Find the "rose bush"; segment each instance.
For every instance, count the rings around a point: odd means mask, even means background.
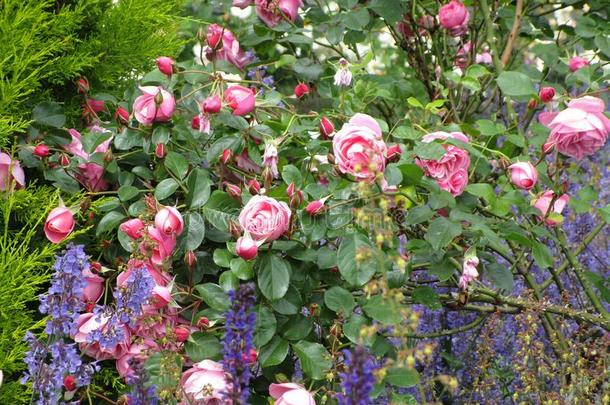
[[[584,268],[582,254],[610,220],[610,209],[598,184],[586,184],[576,193],[587,158],[606,164],[610,121],[606,116],[608,44],[603,38],[607,10],[594,3],[573,10],[575,26],[558,25],[547,16],[563,11],[543,2],[469,2],[343,1],[325,6],[315,2],[253,0],[221,5],[202,3],[184,29],[192,38],[178,59],[162,55],[121,99],[106,95],[103,109],[90,102],[100,97],[82,89],[85,115],[73,129],[49,118],[62,112],[59,105],[39,107],[17,158],[6,153],[3,183],[9,192],[26,181],[20,166],[81,201],[78,205],[53,209],[43,227],[51,243],[74,242],[58,260],[53,284],[40,309],[49,316],[46,333],[84,359],[79,366],[60,366],[51,354],[28,360],[28,376],[38,403],[54,402],[61,396],[85,400],[91,392],[116,399],[125,394],[127,403],[208,404],[274,403],[279,404],[354,404],[470,401],[485,380],[500,381],[503,369],[488,367],[469,389],[468,378],[456,379],[458,359],[448,350],[437,368],[434,352],[453,345],[452,336],[478,330],[482,347],[491,327],[507,317],[522,315],[520,345],[543,329],[538,345],[524,344],[519,358],[550,358],[555,375],[519,362],[519,379],[505,385],[499,401],[534,401],[553,391],[558,401],[576,397],[591,402],[601,402],[609,381],[597,372],[609,355],[603,350],[610,328],[607,269]],[[426,310],[459,313],[458,324],[422,333]],[[569,215],[593,215],[597,224],[575,241],[564,227]],[[31,336],[31,356],[56,350]],[[562,371],[577,366],[581,385],[568,384]],[[128,386],[117,393],[105,377],[113,375]],[[586,63],[574,62],[563,48],[581,52]],[[76,383],[60,384],[57,374],[74,376]],[[595,340],[585,342],[581,329],[594,330]],[[585,346],[598,351],[595,360],[580,352]]]

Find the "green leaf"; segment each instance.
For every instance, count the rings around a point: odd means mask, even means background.
[[[431,309],[436,310],[442,307],[438,294],[429,286],[418,286],[413,291],[413,301],[417,303],[422,304],[426,306]]]
[[[486,266],[486,274],[497,287],[510,293],[513,289],[514,283],[514,278],[511,272],[509,267],[501,265],[497,263],[492,263]]]
[[[162,180],[155,188],[155,192],[154,192],[156,200],[163,200],[169,197],[174,194],[178,187],[178,183],[172,178]]]
[[[424,238],[430,243],[433,249],[438,251],[451,243],[453,239],[462,233],[462,227],[446,218],[440,217],[431,222]]]
[[[301,341],[292,345],[293,349],[300,361],[304,373],[314,380],[320,380],[324,378],[327,370],[332,366],[331,358],[325,347],[322,344],[305,341]]]
[[[522,97],[533,96],[537,94],[531,79],[526,75],[522,73],[513,71],[503,71],[496,80],[502,91],[505,95],[517,97]]]
[[[152,134],[152,142],[155,146],[156,145],[160,143],[163,144],[167,144],[170,138],[170,132],[168,128],[164,126],[157,126],[154,130]]]
[[[188,162],[184,156],[178,153],[172,151],[167,154],[164,161],[164,164],[167,170],[180,180],[184,179],[188,170],[189,165]]]
[[[388,24],[392,25],[401,20],[404,13],[403,5],[400,1],[396,0],[373,0],[369,3],[369,7],[382,17]]]
[[[123,220],[126,216],[122,213],[117,211],[109,211],[100,221],[96,229],[96,236],[99,236],[104,233],[115,229]]]
[[[389,325],[398,324],[401,320],[401,315],[396,302],[390,299],[385,299],[379,294],[368,299],[366,304],[362,308],[368,316],[377,321],[385,325]]]
[[[608,204],[604,207],[599,209],[598,211],[600,215],[606,223],[610,223],[610,204]]]
[[[290,270],[288,262],[271,253],[268,253],[260,258],[257,263],[258,284],[261,291],[266,298],[270,300],[277,300],[283,298],[288,289],[290,280]]]
[[[412,185],[419,185],[423,176],[423,171],[420,167],[415,164],[402,164],[399,166],[402,176],[402,180],[401,185],[409,186]]]
[[[311,331],[313,327],[313,320],[311,317],[305,316],[301,314],[297,314],[296,316],[290,318],[283,326],[283,331],[282,333],[283,337],[291,341],[298,341],[307,337]]]
[[[234,256],[227,249],[223,249],[219,248],[214,250],[213,255],[213,259],[214,263],[220,267],[226,268],[230,268],[230,263]]]
[[[113,134],[109,131],[104,131],[102,132],[90,132],[81,136],[81,140],[84,151],[89,154],[92,154],[99,145],[110,138]]]
[[[421,137],[419,132],[413,128],[405,126],[399,126],[392,131],[392,136],[396,138],[403,139],[416,140],[420,138]]]
[[[277,321],[273,312],[267,306],[259,306],[256,312],[256,318],[254,340],[255,346],[260,347],[268,343],[275,336],[277,328]]]
[[[229,222],[236,217],[229,212],[233,211],[240,205],[237,201],[224,192],[217,190],[215,190],[205,205],[202,209],[205,219],[209,222],[216,228],[224,232],[228,232]]]
[[[212,183],[207,174],[204,170],[197,168],[189,174],[187,181],[188,193],[186,197],[186,204],[191,209],[195,209],[204,205],[210,197],[211,189],[211,183]]]
[[[283,362],[287,355],[289,351],[289,346],[288,341],[276,335],[267,345],[262,347],[259,353],[258,360],[262,367],[264,368],[273,366],[278,365]]]
[[[287,185],[293,182],[297,188],[302,188],[302,177],[301,173],[298,168],[293,165],[285,165],[282,170],[282,178]]]
[[[411,96],[407,98],[407,102],[410,106],[423,109],[424,107],[424,105],[416,98]]]
[[[206,359],[219,360],[221,356],[222,345],[214,335],[202,332],[196,332],[191,335],[190,339],[186,342],[185,347],[186,353],[192,362],[199,362]]]
[[[62,128],[66,122],[66,118],[64,114],[63,109],[59,104],[55,102],[48,101],[38,104],[34,109],[32,115],[33,120],[37,123],[51,127],[58,128]]]
[[[186,215],[186,221],[185,246],[184,244],[186,250],[196,250],[201,244],[204,238],[205,234],[205,224],[203,219],[198,212],[191,212]]]
[[[543,268],[550,268],[553,264],[553,256],[549,248],[545,245],[539,242],[535,242],[532,247],[532,254],[537,265]]]
[[[427,206],[418,206],[408,210],[405,219],[405,225],[413,225],[417,224],[422,223],[432,218],[436,213]]]
[[[495,193],[493,188],[490,184],[484,183],[478,183],[474,184],[470,184],[466,187],[466,191],[471,194],[479,197],[483,198],[488,201],[492,201],[495,197]]]
[[[414,150],[415,153],[419,158],[429,160],[438,160],[442,158],[446,152],[444,148],[440,143],[436,142],[432,142],[428,143],[418,142]]]
[[[345,235],[341,243],[337,254],[339,271],[346,281],[352,285],[361,286],[368,282],[375,273],[378,266],[377,262],[374,258],[374,247],[367,237],[361,233],[356,232]],[[358,253],[367,257],[361,261],[356,260]]]
[[[403,367],[393,367],[387,370],[385,381],[393,385],[406,388],[414,386],[419,382],[420,378],[418,372],[414,369],[410,369]]]
[[[139,194],[139,190],[136,186],[127,185],[119,188],[118,192],[118,196],[121,201],[124,202],[128,202]]]
[[[342,313],[346,316],[350,314],[352,310],[355,306],[355,301],[351,293],[343,288],[338,286],[334,286],[326,291],[324,294],[324,301],[326,306],[333,311],[338,313]]]
[[[231,272],[240,280],[250,280],[254,274],[251,261],[247,261],[241,258],[235,258],[231,260],[230,265]]]
[[[224,312],[228,309],[230,304],[229,299],[227,294],[219,285],[211,283],[207,283],[194,286],[202,299],[209,307],[218,311]]]
[[[369,11],[365,8],[361,8],[359,9],[350,11],[344,14],[342,20],[346,27],[353,30],[358,31],[362,30],[368,23],[370,19]]]

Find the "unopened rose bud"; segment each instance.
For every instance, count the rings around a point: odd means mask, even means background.
[[[261,174],[261,177],[266,188],[269,189],[273,181],[274,177],[273,173],[269,166],[266,166],[263,170]]]
[[[538,105],[538,101],[535,99],[530,99],[527,105],[528,109],[536,109]]]
[[[165,155],[165,145],[162,143],[158,143],[155,148],[155,156],[160,159],[162,159]]]
[[[322,212],[325,208],[324,202],[320,200],[316,200],[311,202],[306,206],[305,210],[310,216],[314,216]]]
[[[339,338],[342,336],[342,330],[340,325],[338,324],[333,324],[329,330],[331,335],[336,337]]]
[[[294,95],[299,99],[303,97],[307,94],[309,93],[309,87],[304,83],[300,83],[296,85],[294,89]]]
[[[249,192],[251,195],[255,195],[259,194],[261,190],[261,186],[259,182],[255,179],[251,179],[248,183],[248,188]]]
[[[207,329],[209,327],[210,323],[208,318],[206,317],[201,317],[197,322],[197,327],[203,330]]]
[[[109,163],[112,162],[113,158],[114,158],[113,153],[111,149],[108,149],[104,154],[103,159],[105,163]]]
[[[295,190],[295,186],[294,182],[291,182],[288,186],[286,190],[286,193],[288,197],[292,197],[294,194]]]
[[[199,130],[200,126],[200,119],[199,115],[196,115],[192,117],[191,122],[191,128],[197,130]]]
[[[251,364],[255,363],[258,357],[258,354],[256,350],[254,349],[250,349],[248,354],[243,354],[243,361],[246,363],[251,365]]]
[[[233,154],[231,150],[229,149],[224,149],[220,157],[220,162],[224,164],[228,164],[232,159],[233,158]]]
[[[190,335],[190,333],[189,329],[185,326],[178,326],[174,328],[174,334],[176,338],[176,341],[183,343],[183,342],[187,341]]]
[[[210,114],[215,114],[221,111],[221,100],[219,96],[217,95],[212,95],[214,96],[210,96],[203,101],[202,106],[203,112]]]
[[[63,384],[66,390],[69,391],[74,391],[76,388],[76,380],[74,376],[70,375],[66,375],[63,380]]]
[[[95,273],[100,273],[102,269],[102,267],[101,263],[97,262],[91,262],[90,266],[90,270]]]
[[[49,156],[50,152],[48,146],[44,144],[39,144],[34,148],[33,153],[36,156],[43,158]]]
[[[332,137],[334,133],[334,126],[332,122],[327,118],[326,117],[322,117],[319,124],[319,129],[320,133],[324,139],[328,139]]]
[[[401,155],[401,149],[399,144],[396,144],[389,147],[388,146],[387,153],[387,160],[391,162],[394,162],[399,160]]]
[[[68,156],[64,154],[62,154],[59,159],[60,164],[65,167],[69,165],[70,164],[70,160]]]
[[[163,102],[164,99],[161,91],[160,91],[155,95],[154,100],[157,106],[160,106]]]
[[[241,199],[241,194],[242,192],[240,187],[234,184],[230,183],[226,183],[225,185],[227,194],[233,198],[237,199]]]
[[[289,204],[292,209],[296,209],[301,205],[303,201],[302,193],[299,189],[290,197],[289,202]]]
[[[169,77],[171,77],[174,71],[174,67],[175,63],[173,59],[169,57],[168,57],[163,56],[156,59],[156,63],[159,70],[160,71],[164,74]]]
[[[539,97],[543,103],[548,103],[552,101],[555,95],[555,89],[552,87],[542,87],[539,93]]]
[[[103,100],[89,99],[87,101],[89,107],[93,112],[97,113],[102,112],[105,108],[105,103]]]
[[[239,256],[245,260],[252,260],[257,256],[258,252],[258,246],[256,242],[247,234],[237,239],[235,250],[238,256]]]
[[[119,123],[126,124],[129,120],[129,114],[127,110],[120,106],[116,108],[114,116],[115,120]]]
[[[185,263],[188,268],[192,270],[195,266],[197,262],[197,257],[195,253],[191,250],[188,250],[185,255],[184,260]]]
[[[212,33],[208,32],[207,39],[208,44],[212,50],[216,49],[219,45],[222,37],[222,31],[220,32],[216,32],[216,31]]]
[[[332,153],[328,153],[327,158],[328,163],[330,164],[334,164],[335,162],[335,158],[333,154]]]
[[[236,222],[232,220],[229,223],[229,231],[233,237],[238,238],[239,238],[242,232],[242,229],[240,225]]]
[[[76,83],[78,90],[79,93],[84,94],[88,92],[89,88],[89,84],[86,78],[82,77],[84,78],[79,78],[76,82]]]

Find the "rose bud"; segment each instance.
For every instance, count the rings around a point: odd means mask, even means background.
[[[251,179],[248,183],[248,188],[249,192],[251,195],[255,195],[259,194],[261,190],[261,186],[259,182],[255,179]]]
[[[319,127],[320,134],[326,139],[331,138],[334,132],[334,126],[332,122],[327,118],[323,116],[320,120]]]
[[[49,214],[45,222],[44,231],[47,238],[54,243],[59,243],[65,239],[73,230],[75,225],[75,221],[72,212],[65,207],[61,206],[53,209]]]
[[[322,212],[325,208],[324,201],[322,200],[316,200],[311,202],[306,206],[305,210],[310,216],[314,216]]]
[[[548,103],[552,101],[555,95],[555,89],[552,87],[542,87],[539,93],[539,97],[543,103]]]
[[[232,236],[236,238],[239,238],[242,232],[242,228],[240,224],[233,220],[229,220],[229,231]]]
[[[441,26],[449,31],[450,35],[455,37],[463,35],[467,31],[469,19],[470,17],[467,8],[458,0],[451,0],[450,2],[442,6],[439,10],[439,21]]]
[[[42,158],[49,156],[49,148],[47,145],[43,144],[39,144],[34,148],[33,153],[34,155],[40,157],[44,157]]]
[[[139,239],[143,235],[143,231],[145,227],[144,223],[140,218],[136,218],[125,221],[119,227],[119,229],[130,237],[134,239]]]
[[[210,48],[215,49],[219,46],[221,38],[222,38],[223,30],[216,30],[208,29],[206,40]]]
[[[59,158],[59,162],[62,166],[66,167],[69,166],[70,162],[70,158],[66,155],[65,154],[61,154]]]
[[[399,144],[394,144],[396,145],[389,146],[387,150],[387,160],[390,161],[397,161],[400,159],[401,153],[401,149]]]
[[[228,164],[232,159],[233,158],[233,154],[231,150],[229,149],[224,149],[220,157],[220,162],[224,164]]]
[[[188,250],[185,255],[184,261],[186,265],[189,269],[193,269],[195,266],[197,262],[197,257],[195,253],[191,250]]]
[[[258,357],[258,354],[256,350],[254,349],[250,349],[248,354],[243,354],[243,361],[247,364],[251,364],[255,363]]]
[[[173,59],[169,57],[168,57],[163,56],[156,59],[156,63],[159,70],[160,71],[167,76],[170,77],[172,76],[174,69],[174,65],[175,63]]]
[[[165,155],[165,145],[162,143],[158,143],[155,148],[155,156],[160,159],[162,159]]]
[[[221,100],[219,96],[217,95],[212,95],[214,96],[210,96],[204,100],[202,104],[202,108],[204,113],[215,114],[221,111]]]
[[[227,194],[233,198],[238,199],[240,199],[242,191],[241,191],[240,187],[234,184],[230,183],[226,183],[225,185]]]
[[[261,174],[261,177],[265,186],[265,187],[269,189],[272,183],[274,178],[274,174],[269,166],[266,166],[263,170]]]
[[[200,116],[198,115],[194,115],[191,121],[191,128],[197,130],[199,130],[200,126]]]
[[[190,335],[190,332],[188,328],[184,326],[178,326],[174,328],[174,333],[177,341],[182,343],[183,342],[187,341]]]
[[[507,169],[511,171],[511,182],[517,187],[522,189],[529,190],[534,187],[537,182],[538,178],[538,174],[536,168],[529,162],[518,162],[509,166]]]
[[[63,380],[63,384],[66,390],[69,391],[74,391],[76,388],[76,380],[74,376],[70,375],[66,375]]]
[[[295,86],[294,91],[294,95],[299,99],[303,97],[307,94],[309,94],[309,87],[304,83],[300,83]]]
[[[252,260],[257,256],[258,252],[258,246],[256,242],[251,238],[249,234],[244,234],[246,235],[242,236],[237,240],[235,249],[238,255],[245,260]]]
[[[295,191],[295,186],[294,182],[291,182],[288,186],[286,190],[286,193],[288,197],[292,197],[294,195]]]
[[[302,204],[303,200],[302,192],[298,189],[297,191],[293,193],[289,200],[289,204],[292,209],[296,209]]]
[[[129,120],[129,112],[125,109],[124,108],[120,106],[116,108],[114,116],[116,121],[120,123],[127,123]]]
[[[574,72],[586,66],[590,63],[589,61],[579,56],[573,56],[569,61],[568,66],[571,71]]]
[[[168,206],[164,206],[155,216],[155,227],[167,236],[174,235],[178,236],[182,233],[184,228],[184,224],[182,216],[178,210],[174,207]]]
[[[89,84],[86,78],[83,77],[76,80],[76,83],[78,90],[79,93],[84,94],[90,89]]]
[[[90,107],[93,112],[97,113],[103,111],[105,108],[105,103],[103,100],[89,99],[87,101],[88,106]]]
[[[561,214],[563,210],[568,204],[570,199],[569,195],[564,194],[555,199],[551,207],[551,202],[554,197],[554,193],[552,190],[548,190],[537,197],[536,199],[532,200],[531,204],[540,211],[542,215],[538,217],[542,220],[544,219],[545,223],[550,226],[554,226],[558,224],[556,220],[549,218],[547,213],[549,212],[557,214]]]
[[[538,105],[538,101],[536,99],[532,98],[533,99],[530,99],[527,105],[527,108],[530,109],[536,109]]]
[[[197,327],[199,327],[201,329],[206,329],[209,327],[210,323],[208,318],[206,317],[201,317],[197,322]]]
[[[233,115],[237,115],[240,116],[245,115],[253,111],[255,107],[255,99],[256,101],[255,93],[253,93],[252,89],[238,85],[233,85],[228,87],[224,93],[224,99],[228,106],[233,111]]]

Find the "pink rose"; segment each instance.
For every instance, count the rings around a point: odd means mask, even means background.
[[[233,85],[228,87],[224,94],[224,99],[227,104],[233,111],[233,115],[239,115],[237,116],[245,115],[253,111],[255,107],[255,96],[251,89],[238,85]]]
[[[467,289],[470,282],[476,279],[479,275],[479,274],[476,268],[479,264],[479,260],[476,256],[472,256],[474,257],[465,258],[463,264],[463,271],[461,276],[459,280],[459,286],[463,289]]]
[[[127,282],[129,277],[135,269],[143,269],[150,275],[154,282],[154,286],[149,298],[150,298],[149,302],[143,307],[144,313],[155,312],[155,310],[165,307],[171,300],[171,292],[168,287],[171,281],[171,277],[167,274],[156,269],[147,262],[132,259],[128,263],[128,269],[120,273],[117,277],[117,286],[120,287],[124,286]]]
[[[22,188],[25,184],[25,174],[18,161],[12,159],[7,153],[0,152],[0,191],[11,190],[13,183],[16,189]]]
[[[537,182],[538,178],[538,174],[536,168],[529,162],[518,162],[509,166],[508,168],[511,172],[511,180],[513,184],[517,187],[522,189],[529,190],[534,187]]]
[[[240,224],[244,231],[249,233],[252,238],[257,241],[265,240],[269,242],[278,239],[281,235],[287,231],[290,225],[291,212],[287,204],[266,196],[256,195],[250,199],[241,212],[238,219]]]
[[[545,223],[550,226],[555,226],[558,222],[548,217],[546,213],[552,212],[560,215],[568,203],[570,199],[569,195],[565,194],[562,195],[556,199],[551,208],[551,202],[554,196],[554,192],[551,190],[547,190],[541,195],[530,203],[542,213],[541,220],[544,219]]]
[[[484,52],[480,54],[476,54],[475,58],[475,62],[478,64],[484,64],[491,65],[493,64],[493,60],[492,56],[489,51],[484,51]]]
[[[204,113],[213,114],[220,112],[221,108],[221,100],[219,96],[217,95],[213,95],[208,97],[203,101],[202,106],[202,110]]]
[[[89,303],[96,303],[102,295],[104,290],[104,285],[105,279],[92,272],[87,266],[82,272],[85,279],[85,286],[82,292],[81,298],[84,302]]]
[[[160,71],[164,74],[170,77],[172,76],[174,68],[175,63],[173,59],[169,57],[168,57],[163,56],[156,59],[156,63],[159,70]]]
[[[239,256],[245,260],[252,260],[257,256],[258,252],[258,244],[251,238],[249,234],[247,234],[237,239],[235,250],[238,256]]]
[[[223,404],[230,405],[231,401],[223,400],[223,393],[230,389],[230,384],[227,380],[227,376],[221,364],[211,360],[205,360],[194,364],[192,368],[183,373],[180,383],[185,394],[198,404],[207,405]]]
[[[604,114],[605,106],[604,101],[597,97],[587,96],[572,100],[568,104],[568,108],[558,113],[551,113],[541,114],[540,122],[552,129],[544,149],[549,150],[555,146],[560,153],[578,159],[596,152],[604,145],[610,132],[610,121]]]
[[[166,206],[159,210],[155,216],[155,224],[156,228],[163,232],[167,237],[173,235],[178,236],[182,233],[184,228],[184,224],[182,216],[178,210],[174,207]]]
[[[466,7],[458,0],[453,0],[439,9],[439,21],[441,26],[449,31],[451,35],[455,37],[463,35],[468,30],[469,13]]]
[[[233,0],[232,5],[234,7],[238,7],[242,9],[246,8],[247,7],[252,4],[254,0]]]
[[[134,218],[126,221],[122,223],[119,227],[119,229],[133,239],[139,239],[143,235],[143,231],[146,226],[142,220],[138,218]]]
[[[298,10],[303,4],[301,0],[254,0],[256,12],[260,19],[269,27],[273,27],[285,19],[294,22],[298,15]]]
[[[555,95],[555,89],[552,87],[542,87],[539,93],[539,97],[543,103],[548,103],[552,101]]]
[[[150,352],[155,352],[159,351],[159,346],[151,339],[142,339],[140,343],[133,343],[123,355],[117,359],[116,364],[117,371],[121,377],[126,378],[130,377],[134,371],[130,365],[130,361],[134,358],[141,361],[145,360],[148,356]]]
[[[135,100],[133,107],[136,120],[146,126],[150,126],[154,122],[165,122],[170,120],[173,114],[175,107],[175,101],[172,94],[159,86],[140,86],[140,90],[144,93]]]
[[[78,321],[78,328],[73,340],[80,345],[81,351],[89,356],[98,360],[117,359],[122,356],[127,352],[131,338],[130,332],[127,326],[122,325],[123,337],[114,347],[101,347],[99,343],[91,341],[90,335],[93,332],[100,329],[104,330],[107,326],[109,318],[101,314],[97,315],[93,313],[84,313],[79,316]]]
[[[319,127],[320,134],[322,135],[324,139],[328,139],[332,137],[335,129],[333,123],[327,118],[323,116],[320,120]]]
[[[573,56],[569,61],[568,66],[571,71],[574,72],[584,67],[584,66],[588,66],[590,63],[588,60],[579,56]]]
[[[320,213],[324,210],[325,206],[324,204],[325,200],[326,199],[321,199],[323,200],[316,200],[312,201],[306,206],[305,210],[310,216],[314,216]]]
[[[167,258],[171,257],[176,244],[175,236],[168,236],[156,227],[149,226],[147,229],[148,238],[150,239],[152,246],[148,246],[145,242],[141,242],[140,248],[141,252],[146,254],[148,251],[151,255],[150,259],[153,264],[158,265],[162,265]]]
[[[335,160],[341,172],[347,174],[351,174],[359,181],[365,181],[370,182],[374,180],[379,173],[383,173],[385,166],[385,159],[387,148],[382,138],[382,133],[381,129],[375,120],[371,117],[365,114],[355,114],[334,136],[332,141]]]
[[[462,69],[466,68],[469,64],[470,54],[472,47],[471,41],[467,41],[458,51],[454,63],[454,65]]]
[[[249,58],[244,51],[240,49],[240,45],[232,32],[226,28],[222,27],[217,24],[212,24],[208,26],[207,35],[207,40],[209,47],[205,49],[207,60],[224,60],[232,64],[241,69],[249,62]],[[222,47],[220,47],[220,40],[222,37]]]
[[[65,239],[73,230],[75,225],[74,217],[71,211],[65,207],[59,206],[61,207],[54,208],[49,214],[45,222],[44,231],[47,238],[54,243],[59,243]]]
[[[274,405],[316,405],[313,395],[302,386],[294,383],[283,383],[279,384],[271,384],[269,388],[269,395],[276,400]]]
[[[103,178],[104,168],[96,163],[88,162],[91,158],[91,155],[84,151],[82,143],[82,136],[76,129],[69,129],[68,131],[72,139],[71,143],[63,148],[73,155],[87,162],[78,164],[78,170],[75,176],[78,181],[87,189],[91,191],[101,191],[108,188],[108,184]],[[110,147],[113,137],[109,138],[96,147],[93,153],[106,153]],[[95,125],[88,128],[89,132],[94,133],[98,133],[109,132],[108,129]]]
[[[457,196],[461,194],[468,183],[468,169],[470,164],[470,160],[468,152],[453,145],[443,145],[446,151],[442,158],[438,160],[428,160],[417,158],[415,163],[422,168],[427,176],[436,180],[440,188],[450,192],[453,196]],[[449,133],[440,131],[425,135],[421,142],[428,143],[438,139],[445,140],[443,139],[452,138],[464,142],[469,142],[468,138],[463,134],[458,132]]]

